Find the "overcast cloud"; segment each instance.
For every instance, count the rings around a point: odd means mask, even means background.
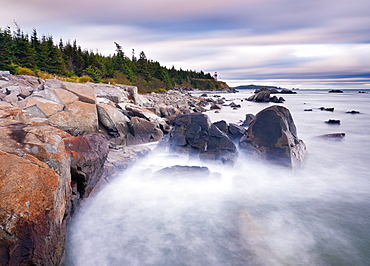
[[[130,55],[133,48],[138,53],[143,50],[148,57],[166,66],[208,72],[219,71],[220,77],[230,85],[253,84],[275,85],[283,87],[297,87],[370,88],[370,0],[231,0],[189,0],[185,1],[165,0],[149,0],[121,1],[115,0],[95,1],[1,0],[0,27],[10,26],[14,29],[14,20],[26,32],[31,33],[34,27],[39,34],[52,35],[57,42],[61,37],[64,41],[75,40],[83,49],[96,50],[106,55],[115,53],[115,41],[123,47],[125,53]]]

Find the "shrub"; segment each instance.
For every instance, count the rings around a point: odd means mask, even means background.
[[[128,78],[127,76],[120,72],[116,71],[115,70],[113,77],[116,81],[117,84],[132,85],[132,83]]]
[[[37,75],[38,77],[45,80],[46,79],[53,79],[55,76],[52,74],[44,72],[38,72]]]
[[[105,78],[107,79],[103,79],[102,82],[102,83],[115,85],[116,83],[117,85],[117,80],[112,78]]]
[[[86,75],[83,76],[78,79],[79,83],[94,82],[94,80],[90,77]]]
[[[15,68],[15,73],[13,74],[18,75],[28,75],[35,76],[35,72],[28,68],[18,66],[18,67]]]

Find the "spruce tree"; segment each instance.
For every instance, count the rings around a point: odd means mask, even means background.
[[[14,55],[16,64],[22,67],[26,67],[31,69],[35,69],[36,67],[36,53],[34,49],[32,47],[29,41],[28,35],[23,33],[23,32],[18,26],[17,29],[13,34],[13,39],[14,43],[13,50]]]
[[[12,51],[13,42],[9,26],[8,28],[7,28],[3,30],[0,28],[0,70],[11,70],[11,65],[13,60],[13,56]]]

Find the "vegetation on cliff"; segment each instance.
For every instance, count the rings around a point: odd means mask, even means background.
[[[199,72],[191,70],[178,70],[173,67],[169,68],[161,66],[159,62],[148,59],[143,51],[137,57],[133,48],[131,58],[125,54],[121,46],[115,42],[115,54],[106,56],[99,53],[83,49],[78,45],[76,39],[72,43],[69,41],[65,42],[61,39],[58,45],[55,44],[52,35],[39,37],[35,28],[30,36],[23,32],[17,24],[16,30],[12,31],[9,27],[0,30],[0,70],[8,70],[13,74],[22,74],[39,76],[43,78],[49,74],[63,76],[65,81],[79,82],[112,83],[118,83],[137,86],[142,93],[155,91],[156,92],[166,91],[176,86],[210,90],[219,89],[227,86],[226,83],[215,81],[210,73]]]

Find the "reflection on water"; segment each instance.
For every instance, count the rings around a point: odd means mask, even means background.
[[[124,173],[89,202],[72,223],[68,237],[67,265],[370,265],[370,194],[369,168],[366,161],[370,154],[369,133],[363,124],[369,125],[370,108],[364,103],[369,101],[353,94],[350,103],[336,96],[307,93],[302,95],[288,95],[286,105],[291,111],[297,127],[299,137],[306,142],[309,154],[302,168],[292,171],[241,156],[234,167],[203,163],[169,153],[165,150],[158,150]],[[171,176],[160,178],[153,174],[159,169],[175,165],[193,165],[205,166],[218,175],[185,177]],[[240,113],[227,113],[225,107],[219,114],[209,113],[213,121],[231,117],[230,121],[242,119],[250,106],[261,108],[251,103],[242,102],[242,110],[233,110]],[[314,136],[334,131],[346,132],[346,137],[341,141],[323,140]],[[337,108],[330,114],[317,110],[309,113],[302,111],[307,104],[309,108],[324,106]],[[329,116],[343,120],[339,128],[331,128],[323,122]],[[363,113],[357,116],[345,114],[349,109],[359,109]]]

